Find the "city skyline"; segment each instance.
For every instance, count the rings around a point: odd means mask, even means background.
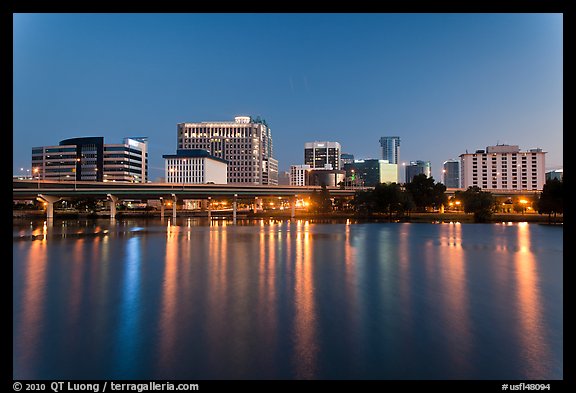
[[[291,165],[303,164],[302,144],[312,140],[331,140],[341,143],[343,151],[359,159],[380,158],[379,138],[388,135],[398,135],[402,141],[401,162],[431,161],[433,178],[441,182],[442,162],[493,144],[515,144],[523,150],[542,148],[546,153],[546,169],[562,167],[562,98],[562,14],[14,14],[14,84],[13,169],[29,168],[31,147],[52,144],[61,139],[90,136],[118,139],[122,135],[143,135],[149,138],[150,179],[154,181],[164,171],[162,155],[175,151],[178,122],[225,121],[239,115],[260,116],[270,125],[280,171],[288,171]]]

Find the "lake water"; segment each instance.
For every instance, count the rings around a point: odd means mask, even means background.
[[[437,223],[317,223],[300,220],[239,221],[237,226],[228,221],[179,218],[175,220],[73,220],[48,222],[13,220],[13,379],[360,379],[563,379],[563,227],[521,223],[483,224]]]

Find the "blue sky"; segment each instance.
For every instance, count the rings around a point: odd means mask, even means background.
[[[303,143],[313,140],[340,141],[344,151],[361,158],[379,158],[379,137],[401,136],[401,161],[431,160],[433,177],[440,181],[441,164],[446,160],[497,143],[518,144],[522,150],[539,147],[546,151],[546,167],[553,168],[563,166],[563,14],[279,14],[14,14],[13,162],[15,175],[21,167],[30,168],[32,146],[55,145],[62,139],[80,136],[104,136],[106,143],[119,143],[124,136],[149,136],[151,180],[162,175],[162,155],[176,152],[176,123],[233,119],[237,115],[262,116],[272,128],[275,155],[282,170],[303,162]]]

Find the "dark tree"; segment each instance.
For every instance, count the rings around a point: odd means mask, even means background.
[[[329,192],[326,187],[326,185],[321,185],[321,189],[320,193],[315,190],[312,192],[311,197],[312,210],[317,213],[327,213],[332,211],[332,203]]]
[[[373,204],[374,200],[372,191],[356,191],[354,198],[351,202],[351,204],[356,212],[363,214],[367,214],[375,210]]]
[[[482,191],[478,186],[470,186],[465,192],[457,191],[455,194],[456,199],[461,200],[464,208],[464,213],[474,213],[474,222],[486,222],[491,218],[495,200],[492,194],[489,192]]]
[[[563,202],[564,198],[563,191],[563,182],[557,179],[553,179],[546,182],[537,202],[538,213],[543,214],[548,214],[550,222],[550,217],[553,213],[555,221],[557,214],[563,214]]]
[[[410,194],[402,190],[401,186],[396,183],[387,184],[381,183],[375,186],[374,190],[368,191],[357,191],[351,204],[357,212],[362,214],[379,213],[387,213],[390,219],[393,215],[400,216],[413,209],[415,205]]]
[[[399,214],[397,213],[402,210],[402,191],[399,185],[395,183],[388,184],[382,183],[378,183],[375,187],[372,193],[373,205],[374,211],[388,214],[390,219],[392,218],[393,213]]]
[[[446,188],[444,184],[435,182],[433,177],[428,177],[424,174],[421,174],[414,176],[413,180],[405,185],[407,192],[411,195],[415,205],[418,210],[423,211],[428,207],[440,208],[440,206],[446,204],[447,198],[445,194]]]
[[[78,199],[76,200],[72,203],[75,208],[79,211],[83,211],[91,213],[93,213],[96,211],[98,204],[98,199],[94,197],[86,197],[84,198]]]

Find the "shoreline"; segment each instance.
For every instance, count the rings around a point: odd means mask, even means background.
[[[295,219],[320,220],[341,220],[350,219],[371,222],[451,222],[474,223],[473,214],[448,212],[444,213],[433,212],[413,213],[403,217],[394,217],[390,218],[384,214],[359,215],[355,213],[342,212],[320,213],[310,213],[296,212]],[[563,225],[563,215],[559,215],[555,218],[533,213],[522,214],[518,213],[494,213],[488,223],[513,222],[525,222],[555,224]],[[242,212],[237,214],[237,219],[290,219],[290,213],[286,211],[269,211],[265,212],[250,213]],[[61,212],[55,211],[54,219],[100,219],[109,218],[109,211],[103,211],[94,214],[70,212]],[[128,211],[117,212],[116,219],[133,218],[160,218],[160,211]],[[40,219],[45,218],[45,211],[13,211],[13,219]],[[204,211],[177,211],[177,217],[207,218],[208,214]],[[212,212],[212,218],[232,218],[232,212]],[[171,218],[171,214],[165,214],[164,218]]]

